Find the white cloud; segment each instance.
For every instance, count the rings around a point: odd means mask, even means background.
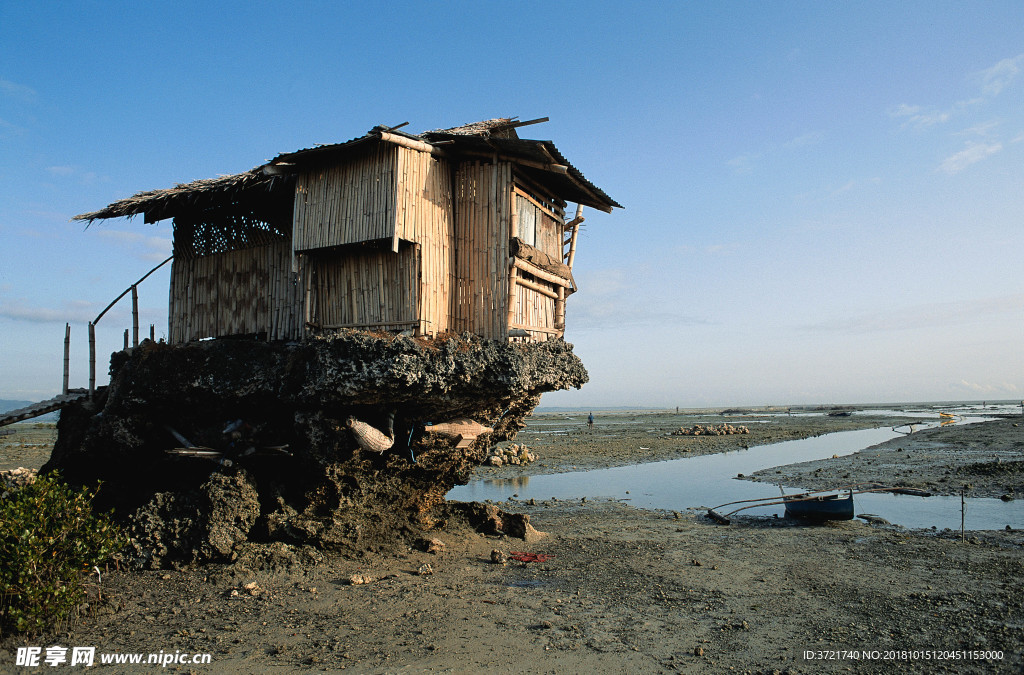
[[[785,148],[798,148],[817,144],[824,140],[825,136],[825,133],[820,131],[811,131],[788,141],[782,146]]]
[[[727,161],[727,165],[731,167],[736,174],[750,174],[753,170],[753,162],[762,156],[759,154],[748,154],[739,156]]]
[[[99,181],[106,181],[108,179],[92,171],[85,171],[78,167],[69,165],[48,166],[46,170],[50,175],[60,178],[69,178],[76,179],[79,184],[85,185],[89,185]]]
[[[0,137],[21,135],[25,133],[25,129],[0,118]]]
[[[781,150],[790,150],[815,145],[823,141],[826,136],[823,131],[811,131],[791,139],[781,144],[776,143],[768,144],[767,149],[762,152],[756,152],[738,156],[729,160],[725,163],[732,168],[735,174],[742,175],[753,173],[754,164],[757,160],[775,155]]]
[[[992,120],[987,122],[981,123],[965,129],[957,134],[961,136],[990,136],[994,130],[996,130],[1000,124],[1000,121],[996,120]]]
[[[994,384],[990,383],[982,384],[961,379],[961,380],[953,385],[953,389],[964,390],[979,394],[995,394],[1014,395],[1014,398],[1020,390],[1017,386],[1011,383],[1002,383]]]
[[[851,180],[845,184],[835,189],[830,193],[833,195],[837,195],[851,190],[857,186],[857,181]]]
[[[37,97],[37,93],[33,88],[0,78],[0,93],[5,97],[10,98],[25,103],[34,103]]]
[[[939,166],[937,170],[952,175],[958,173],[971,165],[981,161],[1003,149],[1001,143],[978,143],[968,142],[964,149],[946,158]]]
[[[172,247],[172,240],[168,237],[162,237],[133,232],[118,230],[100,229],[96,232],[100,237],[109,239],[132,249],[141,259],[153,261],[160,261],[171,255]]]
[[[943,124],[970,109],[988,102],[1000,94],[1009,86],[1024,67],[1024,53],[1015,57],[1001,60],[991,67],[974,74],[968,79],[975,80],[981,95],[956,101],[946,108],[931,106],[910,105],[905,103],[894,106],[888,111],[891,117],[904,119],[903,127],[921,130]]]
[[[896,118],[906,118],[903,124],[904,128],[911,127],[921,130],[940,124],[944,123],[951,118],[952,113],[948,111],[942,111],[934,109],[927,109],[920,106],[914,106],[906,104],[901,104],[889,110],[889,116]]]
[[[1024,53],[1015,57],[1004,59],[989,68],[979,72],[982,92],[986,97],[994,97],[1000,94],[1016,77],[1024,66]]]
[[[986,317],[1004,315],[1018,317],[1024,309],[1024,294],[975,299],[970,301],[933,303],[909,307],[901,307],[875,313],[837,318],[814,324],[801,326],[804,330],[858,334],[942,327],[974,323]]]
[[[704,324],[709,323],[707,319],[665,309],[658,299],[652,297],[639,287],[638,280],[647,276],[643,265],[640,269],[608,268],[598,271],[593,271],[578,279],[581,291],[567,303],[567,323],[574,334],[598,330],[615,331],[626,325],[634,327],[659,328],[670,326]]]
[[[85,323],[93,320],[95,311],[94,307],[88,304],[80,303],[71,303],[63,309],[56,309],[26,306],[21,300],[0,300],[0,317],[34,323],[59,323],[76,322]]]

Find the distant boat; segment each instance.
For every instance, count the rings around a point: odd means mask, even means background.
[[[853,411],[847,410],[834,410],[827,413],[828,416],[835,417],[845,417],[852,416]]]
[[[850,520],[854,518],[853,492],[851,491],[845,498],[840,495],[829,495],[806,498],[785,500],[785,516],[818,522],[837,520]]]
[[[956,415],[952,413],[940,412],[939,415],[940,418],[945,418],[952,419],[956,417]]]

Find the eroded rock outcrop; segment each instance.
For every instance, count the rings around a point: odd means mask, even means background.
[[[94,401],[67,408],[61,415],[54,453],[44,471],[59,469],[70,483],[102,483],[96,502],[131,524],[137,558],[152,565],[231,558],[245,541],[283,542],[352,552],[382,550],[411,540],[465,511],[449,509],[443,497],[454,485],[466,482],[491,445],[514,438],[543,392],[581,386],[588,379],[583,365],[564,341],[513,344],[462,337],[432,341],[356,332],[289,343],[219,340],[172,346],[150,342],[112,357],[111,383]],[[428,425],[467,418],[493,430],[469,441],[423,430]],[[348,418],[354,418],[394,441],[383,454],[361,447]]]

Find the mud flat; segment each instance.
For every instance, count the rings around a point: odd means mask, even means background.
[[[244,556],[232,565],[131,573],[110,572],[103,581],[105,602],[80,623],[58,634],[4,641],[0,647],[0,671],[11,668],[16,645],[97,645],[98,651],[144,653],[173,650],[211,654],[215,672],[483,672],[726,672],[875,672],[890,668],[913,672],[1019,672],[1024,662],[1024,570],[1019,539],[988,538],[966,542],[849,522],[821,527],[804,527],[763,519],[722,528],[696,516],[642,511],[614,502],[546,502],[527,507],[534,523],[549,533],[533,545],[454,529],[437,535],[446,547],[434,554],[414,550],[395,556],[293,560],[287,554]],[[493,549],[547,554],[546,562],[493,564]],[[350,584],[355,575],[371,583]],[[841,649],[861,655],[839,657]],[[961,650],[979,651],[969,659]]]
[[[891,417],[868,414],[846,417],[829,417],[823,414],[811,415],[766,413],[725,414],[703,411],[682,412],[656,411],[603,411],[596,414],[593,429],[587,426],[587,413],[537,412],[530,418],[527,428],[520,433],[515,442],[526,445],[540,457],[537,461],[523,466],[478,467],[474,475],[479,478],[502,479],[513,477],[598,469],[698,456],[817,436],[829,433],[888,426],[894,423]],[[681,429],[691,429],[696,425],[745,427],[748,432],[723,435],[674,435]]]
[[[769,518],[738,518],[726,528],[695,514],[639,510],[614,501],[552,501],[500,504],[505,509],[525,512],[546,536],[532,542],[478,534],[454,519],[434,534],[444,546],[415,546],[395,554],[345,557],[291,549],[283,545],[244,547],[233,563],[136,572],[111,571],[103,577],[103,595],[77,624],[53,634],[0,641],[0,671],[12,670],[17,645],[96,645],[98,652],[156,653],[161,650],[211,654],[215,672],[530,672],[695,673],[854,672],[971,673],[1020,672],[1024,664],[1024,535],[1015,531],[972,534],[916,532],[852,521],[807,527]],[[535,446],[542,459],[526,469],[605,466],[644,451],[603,446],[598,440],[574,443],[572,434],[545,447],[532,441],[529,430],[517,440]],[[978,424],[931,433],[933,442],[954,431],[965,448],[985,439],[989,426]],[[660,453],[683,452],[673,443],[682,440],[703,452],[707,444],[739,442],[743,436],[666,439]],[[608,446],[636,440],[650,447],[650,417],[642,417],[641,426],[615,434]],[[492,550],[550,555],[535,562],[492,563]],[[850,417],[815,421],[843,425]],[[781,424],[765,435],[783,434]]]
[[[0,470],[8,470],[22,467],[38,469],[49,459],[56,439],[56,424],[51,422],[24,421],[0,428]]]

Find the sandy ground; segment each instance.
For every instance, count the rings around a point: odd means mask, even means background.
[[[615,501],[516,503],[547,536],[534,543],[477,535],[455,525],[437,533],[445,549],[434,554],[411,550],[395,556],[342,559],[312,551],[252,547],[230,565],[147,572],[108,572],[102,581],[102,596],[78,623],[51,634],[0,641],[0,671],[26,672],[12,665],[17,645],[96,645],[98,652],[166,652],[211,653],[212,666],[168,666],[170,672],[481,672],[707,672],[1020,672],[1024,667],[1024,542],[1021,532],[976,532],[964,543],[956,536],[868,525],[857,520],[812,527],[775,519],[741,518],[726,528],[697,515],[638,510]],[[753,441],[754,435],[701,438],[663,437],[659,431],[693,423],[668,414],[627,419],[608,439],[588,438],[586,431],[535,442],[528,432],[519,439],[539,451],[542,460],[523,468],[535,472],[610,465],[714,451],[727,444]],[[935,464],[935,484],[945,469],[932,444],[942,444],[951,453],[975,453],[984,462],[1020,451],[1021,431],[1010,419],[899,439],[904,445],[867,451],[898,454],[900,466],[918,475],[917,459]],[[858,418],[794,418],[758,425],[762,437],[782,440],[827,430],[859,422]],[[493,549],[547,554],[547,561],[493,563]],[[847,458],[843,469],[853,473],[879,469],[867,456]],[[349,584],[353,574],[372,576],[372,583]],[[144,667],[107,668],[107,672],[140,672]],[[815,467],[786,468],[811,477]]]
[[[0,428],[0,470],[8,470],[20,467],[39,468],[49,459],[56,437],[56,424],[26,421]]]

